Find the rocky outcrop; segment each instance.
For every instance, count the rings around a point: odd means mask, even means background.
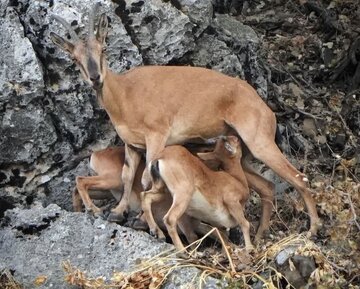
[[[85,272],[89,278],[103,276],[109,281],[114,272],[132,272],[140,262],[155,256],[164,251],[171,249],[171,245],[156,240],[146,233],[137,231],[98,219],[93,219],[87,214],[66,212],[54,204],[44,208],[39,205],[27,210],[15,209],[7,212],[2,224],[6,226],[0,231],[0,245],[1,251],[0,272],[5,268],[14,273],[14,277],[26,288],[38,288],[34,283],[37,277],[42,276],[46,278],[40,288],[75,288],[64,281],[65,273],[61,266],[62,262],[68,261],[74,266]],[[179,269],[168,277],[163,288],[177,288],[191,284],[196,284],[199,271],[193,267],[188,269]],[[207,278],[204,288],[217,288],[215,279]]]
[[[0,76],[0,199],[2,203],[26,206],[37,200],[45,204],[56,203],[63,208],[71,210],[71,199],[70,195],[76,174],[88,174],[86,158],[93,149],[107,146],[117,141],[116,135],[104,111],[99,107],[94,92],[82,81],[79,71],[69,56],[59,49],[50,41],[49,34],[51,30],[63,36],[67,34],[62,26],[50,19],[50,14],[57,14],[66,19],[81,36],[87,34],[88,11],[94,2],[89,0],[75,2],[70,0],[48,1],[17,0],[19,1],[1,1],[0,12],[2,16],[0,40],[2,51],[0,58],[1,71]],[[228,16],[214,13],[219,10],[211,0],[205,1],[192,0],[168,1],[153,0],[149,1],[129,1],[117,0],[113,2],[98,0],[102,4],[101,10],[107,14],[109,19],[109,31],[107,39],[107,55],[109,66],[118,73],[143,64],[177,64],[202,66],[218,70],[233,76],[245,78],[255,86],[264,98],[267,93],[267,84],[256,52],[259,44],[258,38],[253,30]],[[0,205],[0,215],[11,205]]]
[[[146,64],[166,64],[173,60],[178,58],[194,48],[194,36],[191,30],[195,27],[188,17],[180,11],[169,2],[165,2],[158,0],[141,1],[135,0],[130,1],[121,1],[117,11],[134,42],[136,44],[144,58]]]
[[[57,139],[54,126],[47,118],[42,107],[34,102],[43,96],[45,90],[43,69],[28,38],[24,36],[24,30],[16,11],[10,6],[6,12],[0,27],[1,31],[6,31],[0,35],[1,49],[0,61],[2,69],[0,73],[0,106],[2,111],[0,121],[0,133],[1,137],[0,142],[0,164],[12,164],[24,162],[31,163],[35,161],[41,154],[47,152],[49,148]],[[38,138],[33,137],[38,134]]]

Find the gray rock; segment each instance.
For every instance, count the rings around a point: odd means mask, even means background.
[[[275,261],[278,266],[280,266],[284,265],[287,260],[294,254],[297,248],[298,247],[290,246],[292,247],[288,247],[279,252],[275,258]]]
[[[243,24],[241,22],[230,16],[222,14],[217,14],[214,20],[215,24],[216,24],[218,29],[223,33],[220,36],[220,38],[233,37],[235,43],[240,45],[256,44],[256,45],[260,43],[260,41],[255,32],[251,27]]]
[[[243,79],[245,78],[244,72],[241,64],[238,57],[235,54],[232,49],[228,47],[226,43],[222,41],[217,39],[215,36],[204,33],[196,42],[196,48],[194,52],[189,56],[189,60],[196,66],[208,67],[234,77],[239,77]]]
[[[243,5],[243,1],[233,0],[211,0],[213,4],[214,8],[214,10],[218,13],[229,13],[233,15],[237,15],[242,11]]]
[[[93,120],[97,118],[94,112],[94,108],[91,101],[92,95],[89,89],[86,86],[78,91],[74,90],[65,92],[61,91],[53,94],[53,100],[55,103],[52,113],[52,117],[56,123],[61,135],[62,135],[72,144],[74,148],[79,149],[85,146],[85,145],[91,138],[93,132],[95,129],[96,124]],[[84,92],[88,89],[87,93]]]
[[[86,272],[87,276],[92,277],[104,276],[108,281],[114,271],[128,272],[134,270],[139,261],[147,259],[173,247],[154,239],[145,232],[140,232],[98,219],[94,220],[86,214],[65,212],[55,205],[51,205],[46,208],[36,206],[29,210],[14,209],[6,213],[6,226],[0,230],[0,252],[1,256],[0,271],[6,268],[15,272],[15,278],[27,288],[34,288],[34,279],[40,275],[48,277],[42,288],[73,288],[64,282],[64,272],[61,267],[61,262],[68,261],[81,270]],[[195,284],[199,271],[193,268],[179,269],[169,277],[164,288],[179,288],[186,284]],[[217,280],[208,278],[203,288],[217,288]]]
[[[61,0],[56,2],[30,1],[26,13],[21,16],[29,32],[27,36],[37,48],[41,56],[46,59],[51,60],[50,63],[46,63],[47,68],[55,71],[64,81],[70,75],[80,78],[80,71],[74,71],[73,66],[73,62],[67,54],[55,46],[51,41],[49,35],[50,31],[54,31],[62,36],[66,36],[66,31],[62,25],[50,19],[51,14],[59,15],[69,22],[78,33],[80,37],[84,37],[88,35],[88,21],[89,11],[95,2],[89,0],[78,2],[74,2],[70,0]],[[119,73],[131,67],[141,65],[142,59],[137,47],[133,44],[121,20],[115,13],[115,5],[111,2],[103,0],[99,0],[101,7],[98,16],[104,12],[109,18],[109,27],[107,39],[106,52],[110,68]],[[66,90],[75,85],[71,83],[61,83],[60,89]],[[21,0],[26,3],[28,0]]]
[[[133,42],[137,44],[147,64],[165,64],[174,59],[180,58],[187,52],[191,50],[195,47],[194,38],[192,31],[194,27],[188,16],[182,13],[169,2],[164,2],[160,0],[151,0],[145,1],[132,0],[128,1],[120,1],[121,5],[118,10],[123,22],[132,36]]]
[[[265,77],[264,78],[265,72],[261,64],[257,54],[260,41],[255,32],[252,28],[243,24],[229,15],[217,14],[213,22],[213,28],[218,32],[217,38],[226,43],[230,47],[231,47],[235,54],[238,58],[243,67],[246,80],[254,87],[262,98],[267,99],[267,81]]]
[[[181,11],[189,17],[190,21],[196,25],[195,29],[193,29],[193,33],[196,37],[200,35],[210,24],[213,16],[213,6],[210,0],[179,0],[178,2],[181,7]]]
[[[291,287],[297,289],[305,288],[303,287],[306,285],[306,281],[300,274],[298,270],[292,270],[289,268],[287,268],[283,270],[279,270],[279,271],[286,279],[288,284],[291,284]]]
[[[197,39],[195,49],[187,54],[181,61],[181,63],[191,63],[195,65],[210,68],[224,73],[228,75],[241,78],[248,81],[257,91],[262,98],[267,99],[267,81],[264,76],[265,72],[257,54],[260,42],[254,30],[238,21],[234,18],[227,15],[217,14],[210,24],[210,29],[204,31],[202,35]]]
[[[52,169],[47,170],[38,177],[33,180],[32,181],[31,185],[35,187],[42,186],[47,194],[37,197],[45,206],[52,203],[56,203],[64,209],[71,211],[73,210],[72,203],[72,192],[75,186],[75,182],[76,176],[87,176],[91,174],[89,166],[89,157],[92,152],[98,150],[114,145],[116,137],[116,132],[112,130],[107,134],[110,124],[105,125],[104,134],[100,134],[96,137],[97,143],[82,150],[81,153],[77,154],[75,158],[72,156],[73,152],[71,147],[66,146],[66,143],[56,143],[54,146],[54,150],[59,153],[52,156],[53,160],[62,164],[61,170],[57,169],[51,170]],[[46,160],[49,157],[45,157]]]
[[[45,197],[41,200],[44,205],[48,205],[54,203],[58,204],[64,209],[71,211],[73,210],[72,205],[72,192],[75,186],[75,180],[76,176],[88,176],[90,173],[88,162],[88,158],[78,164],[76,168],[72,170],[67,171],[63,174],[50,179],[50,180],[46,185],[47,191],[51,192]]]
[[[1,51],[0,60],[0,107],[5,107],[5,104],[12,107],[25,106],[35,99],[40,97],[43,93],[44,87],[43,73],[41,65],[37,58],[30,41],[24,35],[24,29],[16,12],[12,7],[8,7],[0,24],[0,29],[2,32],[0,35],[0,47]]]
[[[0,142],[0,148],[1,152],[0,157],[0,163],[19,163],[23,162],[30,163],[34,161],[43,153],[48,151],[50,147],[57,139],[54,127],[51,122],[46,116],[41,108],[29,104],[25,109],[6,110],[1,119],[0,132],[1,137]]]
[[[41,231],[43,227],[47,227],[51,221],[55,219],[60,215],[61,211],[60,207],[54,204],[52,204],[45,208],[40,205],[35,206],[32,210],[24,210],[17,208],[10,210],[5,213],[5,216],[8,220],[8,225],[15,228],[19,231],[27,232],[30,234],[29,230],[36,231]]]
[[[196,278],[199,274],[199,270],[193,267],[177,269],[168,277],[168,281],[164,284],[163,289],[167,289],[190,288],[201,288],[210,289],[227,288],[226,285],[227,285],[225,281],[216,279],[215,278],[207,277],[204,282]],[[198,282],[200,285],[200,281],[202,286],[197,286]]]
[[[1,17],[5,17],[5,12],[7,8],[9,5],[9,0],[4,0],[0,2],[0,15]]]
[[[315,262],[313,257],[296,255],[292,258],[292,260],[295,266],[299,272],[302,277],[306,280],[310,277],[312,273],[316,268]]]

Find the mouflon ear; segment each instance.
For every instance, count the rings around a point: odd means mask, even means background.
[[[103,44],[105,41],[107,35],[108,25],[108,19],[106,15],[105,16],[105,12],[104,14],[102,14],[99,20],[98,27],[96,35],[96,39],[101,43]]]
[[[67,40],[66,40],[60,36],[53,32],[50,32],[50,38],[54,44],[61,48],[63,50],[71,54],[73,53],[74,49],[74,44],[73,44]]]
[[[231,155],[235,155],[236,153],[236,148],[231,145],[227,140],[224,145],[225,148]]]

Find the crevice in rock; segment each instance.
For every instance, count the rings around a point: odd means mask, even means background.
[[[17,4],[15,5],[10,5],[10,3],[9,2],[9,7],[13,7],[15,8],[14,11],[15,11],[21,25],[23,29],[24,35],[24,37],[28,38],[27,37],[26,35],[27,27],[25,23],[21,17],[20,15],[26,15],[27,10],[29,6],[29,4],[28,3],[23,6],[22,5],[19,9],[18,6],[19,2],[17,1],[10,1],[14,3],[11,4]]]
[[[114,239],[116,237],[118,230],[114,229],[116,230],[113,230],[111,237],[111,239]]]
[[[23,14],[25,15],[30,4],[28,3],[19,2],[18,0],[10,0],[8,6],[8,7],[12,7],[16,9],[16,10],[19,14]],[[24,26],[23,22],[22,25]]]
[[[58,80],[58,75],[50,70],[48,68],[48,64],[54,61],[52,57],[48,54],[54,54],[54,48],[46,47],[46,51],[41,43],[36,39],[44,39],[44,35],[47,29],[48,29],[48,25],[41,25],[39,30],[38,30],[36,35],[30,30],[26,22],[22,19],[21,15],[26,15],[27,10],[30,4],[26,4],[24,7],[20,8],[21,13],[18,17],[24,31],[24,35],[30,42],[33,48],[36,57],[41,67],[43,75],[44,91],[48,91],[48,83],[52,83]],[[30,24],[34,25],[36,24],[33,18],[30,18]],[[49,6],[50,8],[53,4],[53,1],[50,1]],[[47,8],[44,8],[44,11],[47,12]],[[44,98],[44,96],[40,96],[40,98]],[[44,57],[44,52],[47,52]]]
[[[6,163],[4,162],[0,164],[0,188],[8,186],[12,186],[12,187],[16,188],[16,193],[22,193],[25,191],[29,181],[27,175],[26,177],[26,172],[27,172],[31,171],[34,167],[33,166],[36,162],[30,163],[21,162],[17,163]],[[21,175],[21,173],[25,173],[25,175]]]
[[[3,198],[0,198],[0,218],[3,218],[4,217],[4,213],[6,210],[15,208],[15,206],[7,200]]]
[[[110,242],[109,244],[113,246],[115,243],[115,241],[118,231],[116,228],[115,231],[114,229],[110,238]]]
[[[164,0],[163,2],[167,3],[169,2],[172,6],[181,11],[182,10],[182,6],[180,2],[177,0]]]
[[[123,23],[125,29],[130,38],[132,43],[136,46],[139,52],[142,56],[145,65],[146,63],[147,65],[147,59],[146,55],[142,49],[140,44],[137,39],[135,31],[131,28],[132,20],[129,16],[130,12],[126,7],[126,1],[124,0],[112,0],[112,2],[113,2],[119,6],[115,9],[115,14],[120,18],[122,23]],[[133,3],[133,6],[137,8],[141,7],[144,4],[140,5],[143,1],[138,1],[140,2]]]
[[[20,176],[20,170],[17,168],[12,170],[12,175],[10,175],[10,179],[8,183],[7,184],[11,186],[22,188],[25,181],[26,181],[26,177],[22,176]]]
[[[230,14],[235,16],[240,14],[243,8],[244,4],[245,1],[243,0],[216,0],[214,1],[213,2],[214,12],[221,14]]]
[[[8,177],[5,173],[0,171],[0,186],[1,184],[1,183],[5,183],[7,181]]]
[[[52,222],[58,218],[60,214],[58,213],[54,214],[56,215],[45,217],[43,218],[41,223],[39,224],[27,224],[15,227],[16,230],[20,231],[25,235],[34,235],[39,236],[43,230],[44,230],[50,226]]]
[[[22,19],[23,15],[26,15],[29,6],[29,2],[24,5],[21,3],[22,7],[19,7],[19,2],[15,0],[12,0],[12,5],[15,9],[18,18],[20,23],[23,28],[24,33],[24,37],[28,39],[32,46],[35,55],[38,62],[41,67],[43,79],[43,84],[44,94],[48,89],[48,83],[48,79],[52,79],[57,78],[55,73],[55,77],[48,68],[47,64],[52,62],[51,56],[47,55],[45,57],[41,54],[44,49],[43,45],[35,39],[43,39],[45,31],[48,29],[47,25],[42,25],[40,30],[38,32],[35,36],[29,27],[27,23]],[[30,103],[34,102],[36,103],[41,102],[45,95],[40,95],[33,99],[32,99]],[[30,24],[35,25],[34,19],[32,17],[30,20]],[[51,55],[51,49],[49,52]],[[56,135],[59,137],[59,134]]]
[[[0,107],[0,112],[2,116],[5,112],[6,110],[6,103],[3,103]],[[1,117],[0,119],[2,119]]]

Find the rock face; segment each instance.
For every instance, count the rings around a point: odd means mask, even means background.
[[[48,151],[50,146],[57,140],[54,125],[48,120],[43,108],[34,102],[44,94],[44,76],[42,67],[28,38],[24,37],[24,30],[16,11],[11,7],[9,7],[0,26],[1,31],[7,31],[1,34],[1,48],[2,52],[0,58],[1,67],[0,82],[0,107],[3,109],[0,117],[0,135],[2,136],[0,140],[0,164],[11,164],[25,162],[32,163],[43,153]],[[38,138],[33,137],[38,134]]]
[[[194,35],[191,33],[194,26],[188,17],[180,11],[169,2],[164,2],[160,0],[155,0],[143,1],[134,0],[130,1],[120,1],[119,9],[117,9],[119,15],[122,19],[130,34],[140,50],[144,58],[146,63],[153,64],[166,64],[170,61],[180,57],[190,50],[194,48]]]
[[[7,211],[4,221],[6,225],[0,232],[0,244],[1,252],[0,271],[6,268],[15,272],[14,277],[26,288],[35,288],[34,282],[37,276],[46,276],[46,282],[39,288],[74,288],[64,282],[64,272],[61,266],[62,262],[67,261],[81,270],[86,272],[87,276],[92,277],[104,276],[109,281],[113,272],[130,272],[141,260],[145,260],[173,247],[172,246],[154,239],[144,232],[140,232],[98,219],[94,220],[86,214],[66,212],[57,205],[53,204],[45,208],[39,205],[27,210],[16,209]],[[170,275],[167,282],[163,288],[179,288],[187,284],[194,284],[199,271],[193,268],[177,270],[176,274]],[[218,288],[215,284],[216,280],[208,278],[204,288]]]
[[[50,19],[50,14],[58,14],[67,20],[80,36],[87,35],[88,11],[94,2],[89,0],[81,1],[60,0],[56,1],[18,0],[19,1],[1,1],[0,12],[2,18],[0,40],[1,49],[0,62],[0,161],[0,215],[12,204],[19,206],[26,206],[37,200],[45,204],[54,202],[63,208],[71,209],[70,195],[76,174],[88,174],[86,163],[82,163],[95,147],[101,148],[117,141],[115,133],[105,113],[99,106],[93,92],[81,78],[79,71],[71,59],[50,41],[49,34],[52,30],[62,36],[66,36],[66,31],[61,25]],[[107,57],[110,68],[119,73],[141,64],[175,64],[203,66],[221,71],[232,76],[244,78],[254,85],[262,96],[266,98],[267,86],[261,66],[256,53],[259,41],[253,30],[228,16],[214,13],[222,11],[217,1],[184,0],[174,1],[151,0],[147,1],[133,0],[129,1],[117,0],[112,2],[100,0],[101,10],[107,14],[110,25],[107,40]]]

